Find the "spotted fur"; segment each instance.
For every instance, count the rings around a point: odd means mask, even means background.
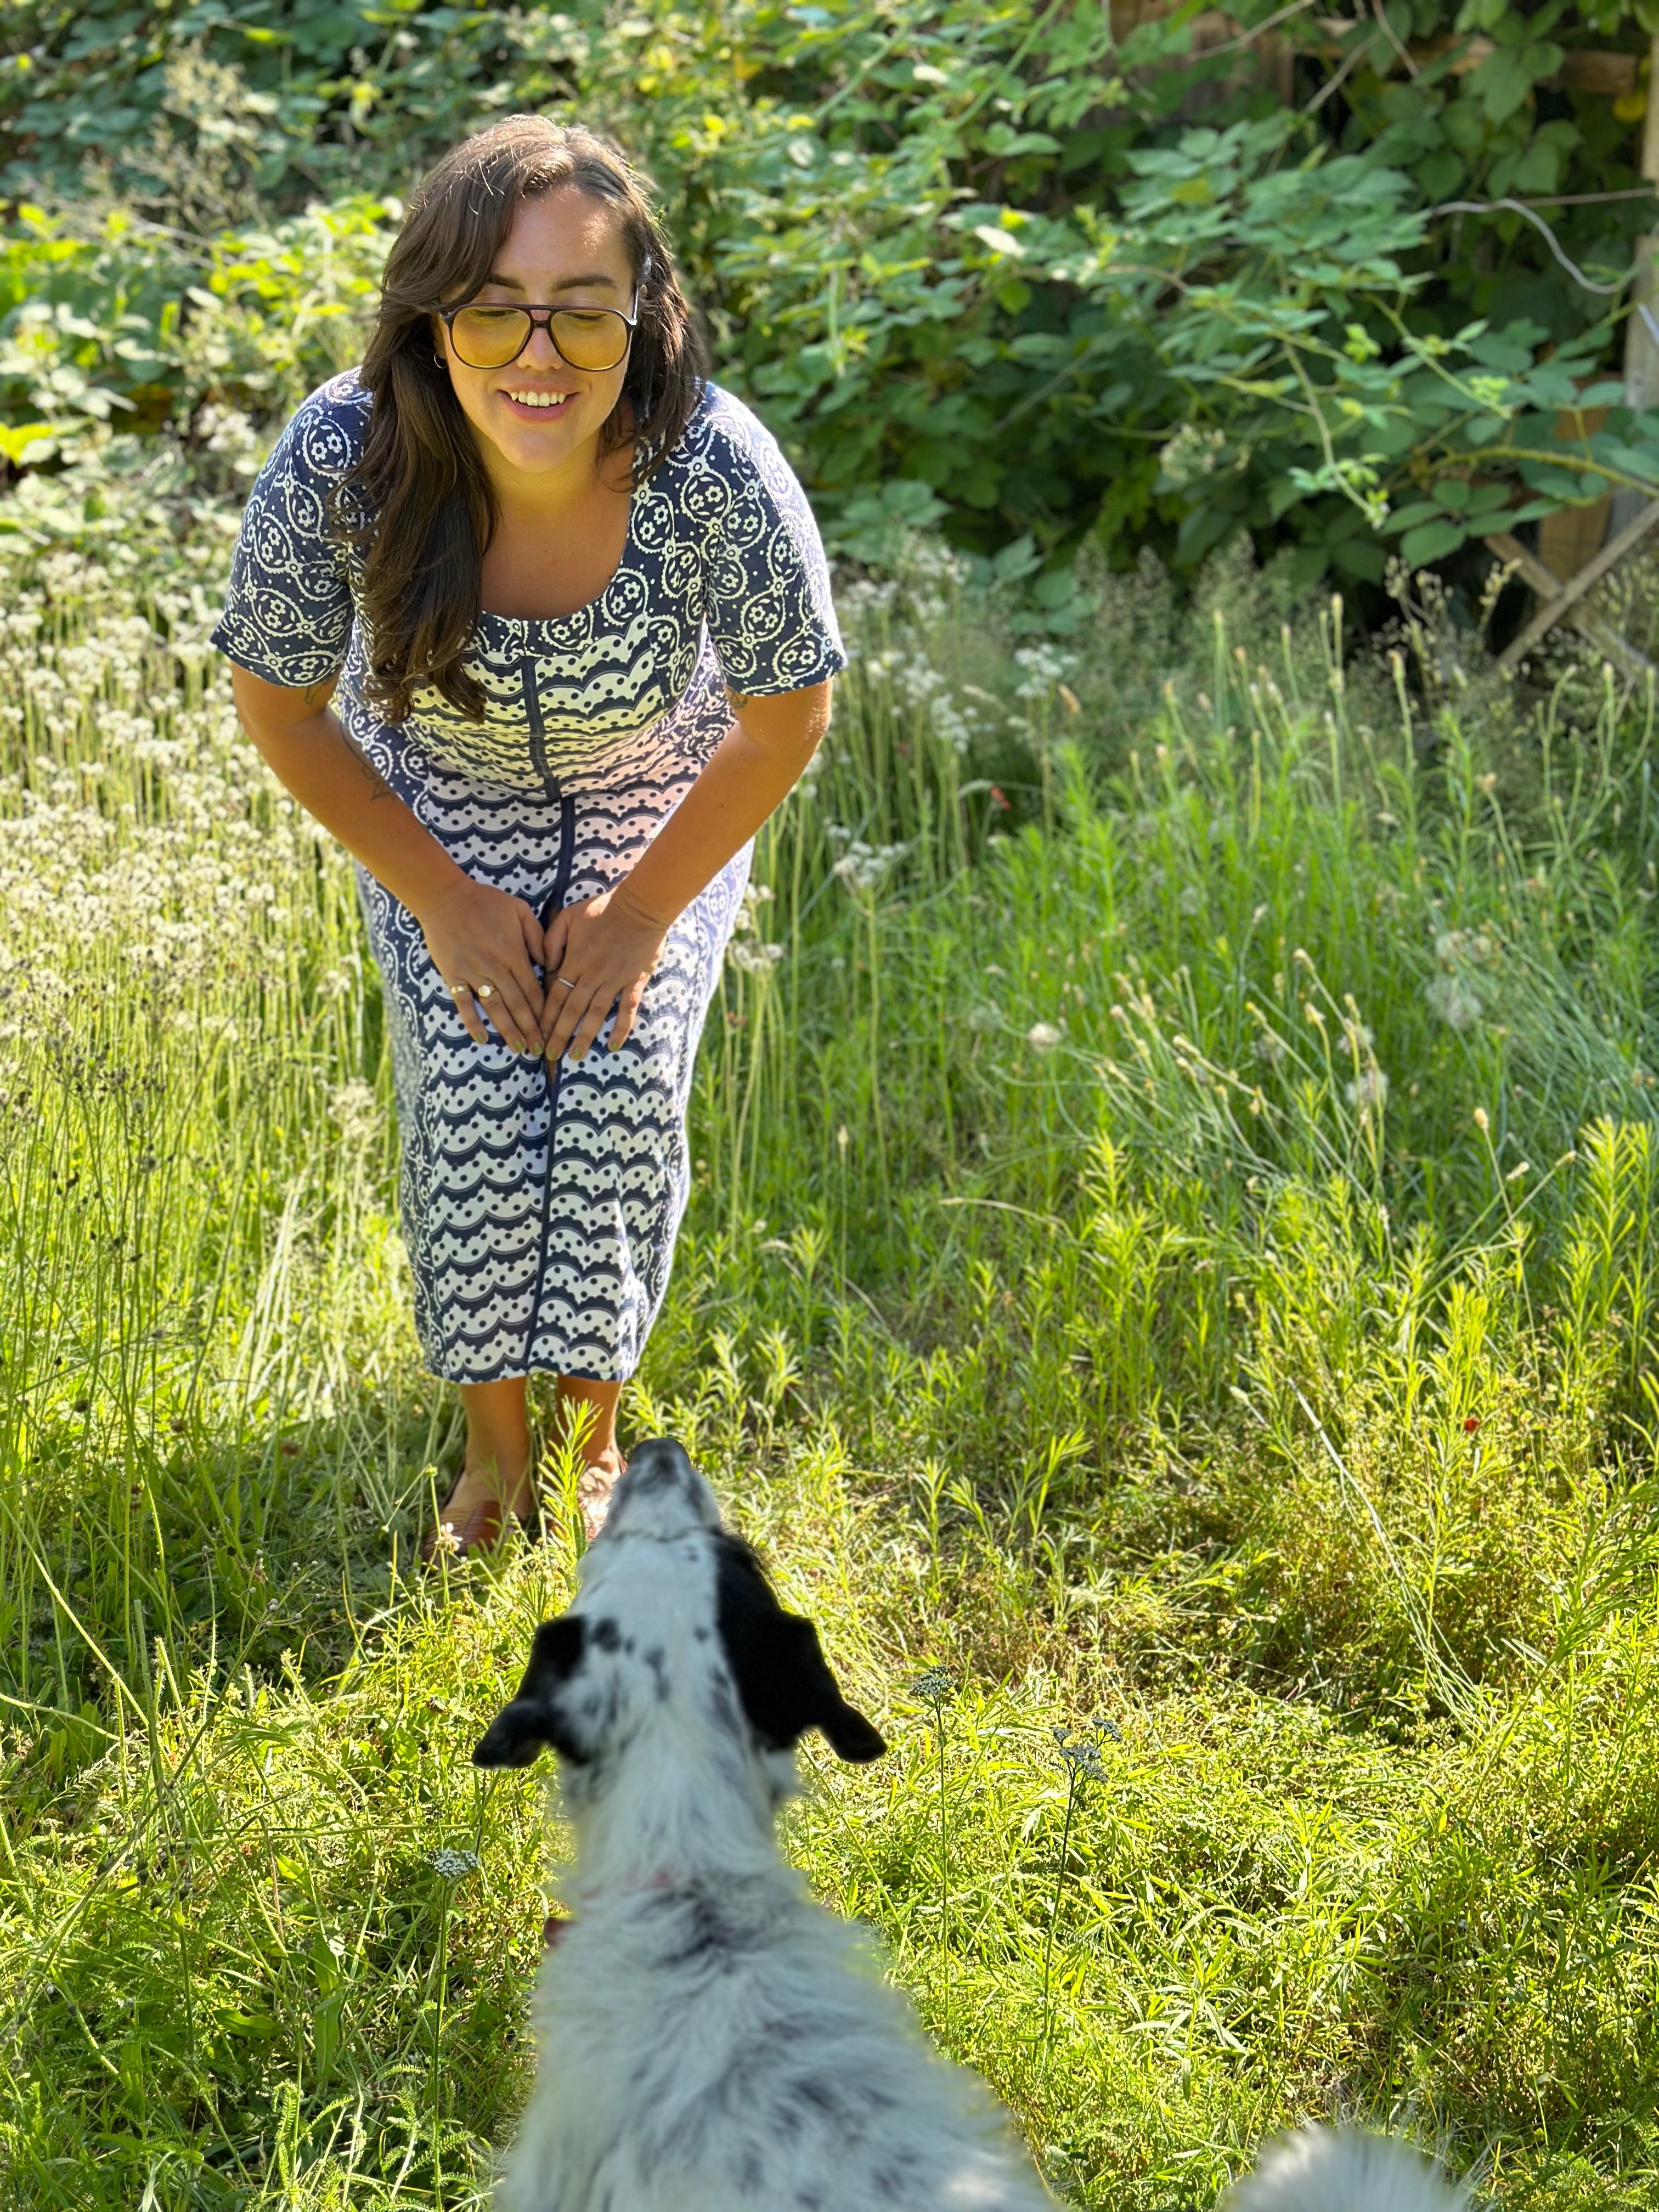
[[[781,1610],[751,1552],[724,1528],[714,1495],[677,1443],[658,1441],[636,1447],[569,1612],[538,1628],[523,1681],[477,1747],[480,1765],[527,1765],[545,1745],[559,1754],[561,1805],[574,1832],[575,1859],[563,1888],[573,1917],[541,1967],[533,2007],[539,2054],[535,2089],[495,2198],[498,2212],[1036,2212],[1054,2203],[981,2084],[931,2051],[902,1997],[883,1979],[862,1932],[818,1907],[775,1847],[774,1816],[796,1785],[793,1744],[815,1727],[844,1759],[879,1757],[883,1739],[837,1689],[810,1622]],[[1249,2197],[1249,2212],[1374,2212],[1370,2198],[1286,2193]],[[1375,2212],[1448,2212],[1424,2191],[1376,2199]]]

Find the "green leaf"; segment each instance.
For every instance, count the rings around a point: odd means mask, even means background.
[[[56,450],[54,426],[47,422],[33,422],[14,426],[0,426],[0,453],[15,466],[38,465],[52,458]]]
[[[1385,549],[1374,538],[1367,536],[1350,538],[1332,548],[1332,564],[1340,572],[1368,582],[1381,582],[1386,566]]]
[[[1401,541],[1400,549],[1402,557],[1413,568],[1427,564],[1455,550],[1464,542],[1470,533],[1465,527],[1449,520],[1431,523],[1407,532]]]
[[[1581,473],[1537,463],[1522,463],[1521,471],[1525,481],[1532,489],[1548,495],[1557,505],[1583,503],[1587,495],[1583,488],[1585,480]]]
[[[1522,55],[1511,49],[1499,47],[1484,60],[1470,78],[1470,85],[1491,125],[1501,125],[1521,107],[1531,92],[1533,79]]]
[[[992,124],[986,132],[984,141],[987,150],[998,158],[1006,160],[1035,154],[1052,154],[1060,151],[1060,142],[1048,134],[1038,131],[1016,132],[1005,123]]]
[[[1327,571],[1329,562],[1324,547],[1316,542],[1300,547],[1292,557],[1290,568],[1290,580],[1293,587],[1304,591],[1316,584]]]

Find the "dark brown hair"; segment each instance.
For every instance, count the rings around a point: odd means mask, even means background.
[[[369,702],[392,722],[406,720],[414,688],[428,683],[466,714],[482,719],[484,695],[463,666],[480,610],[482,562],[498,520],[491,489],[432,331],[434,307],[471,297],[484,283],[522,202],[568,185],[612,204],[638,291],[637,318],[622,395],[601,435],[604,453],[635,443],[634,481],[647,476],[678,444],[701,398],[707,362],[665,239],[643,191],[622,152],[591,131],[530,115],[512,116],[457,146],[418,186],[386,262],[378,318],[360,374],[374,404],[362,458],[343,484],[337,523],[363,551]]]

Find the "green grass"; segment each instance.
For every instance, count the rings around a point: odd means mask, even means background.
[[[788,1841],[827,1903],[872,1922],[935,2033],[1009,2099],[1058,2191],[1097,2208],[1207,2208],[1261,2134],[1310,2112],[1396,2123],[1521,2208],[1647,2206],[1659,2192],[1659,1824],[1652,738],[1650,703],[1579,674],[1528,717],[1429,638],[1413,672],[1339,655],[1329,610],[1279,623],[1270,583],[1224,575],[1186,625],[1149,580],[1107,582],[1075,665],[1011,659],[997,608],[963,605],[937,559],[851,605],[860,647],[824,764],[763,842],[763,901],[710,1018],[693,1111],[696,1186],[670,1297],[627,1421],[685,1438],[893,1744],[873,1770],[838,1771],[819,1750]],[[572,1568],[559,1544],[423,1578],[409,1569],[423,1511],[459,1446],[454,1398],[421,1373],[394,1217],[388,1070],[346,869],[275,791],[234,729],[224,675],[200,650],[226,533],[164,471],[20,512],[0,635],[0,1334],[5,1383],[0,1485],[0,2156],[8,2203],[67,2209],[471,2207],[528,2086],[523,2000],[537,1957],[545,1848],[537,1778],[482,1778],[466,1757]]]

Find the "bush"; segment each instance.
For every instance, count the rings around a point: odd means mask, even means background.
[[[1645,220],[1635,167],[1639,12],[1396,1],[1349,26],[1245,0],[1226,38],[1188,5],[1110,12],[1082,0],[1039,11],[979,0],[908,0],[876,17],[848,6],[609,9],[587,0],[561,14],[343,8],[313,0],[134,19],[113,0],[75,10],[34,0],[2,106],[9,191],[54,210],[14,252],[14,283],[54,305],[49,325],[27,301],[9,316],[11,458],[25,429],[128,401],[183,423],[201,397],[236,404],[252,337],[239,331],[216,388],[173,345],[197,289],[273,308],[305,287],[282,244],[233,279],[207,244],[215,231],[262,232],[319,196],[354,225],[352,193],[397,194],[441,147],[515,104],[574,111],[619,131],[653,169],[726,374],[784,435],[846,550],[882,559],[896,526],[942,524],[959,547],[982,555],[1024,545],[1063,628],[1071,556],[1086,540],[1121,568],[1146,545],[1182,570],[1238,533],[1293,549],[1296,578],[1378,584],[1390,544],[1414,568],[1568,503],[1659,483],[1659,416],[1632,413],[1619,374],[1621,289]],[[83,234],[99,246],[89,264],[66,250]],[[111,234],[112,205],[143,216]]]

